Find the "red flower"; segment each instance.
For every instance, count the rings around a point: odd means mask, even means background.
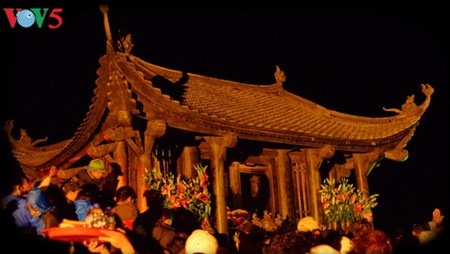
[[[207,202],[211,199],[210,198],[208,194],[200,193],[196,195],[196,198],[201,201],[203,202]]]
[[[211,225],[208,219],[206,218],[204,218],[201,225],[202,228],[207,228],[211,226]]]
[[[161,190],[161,194],[164,195],[170,195],[171,191],[171,189],[169,185],[164,185]]]

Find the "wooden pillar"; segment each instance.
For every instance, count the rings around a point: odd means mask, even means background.
[[[242,199],[241,186],[239,166],[239,162],[232,162],[232,163],[229,167],[230,188],[234,205],[236,206],[234,207],[242,207]]]
[[[127,146],[125,141],[121,141],[117,143],[117,145],[116,149],[114,153],[114,160],[121,166],[121,170],[123,174],[124,175],[117,177],[119,178],[119,182],[118,183],[117,188],[119,188],[123,186],[128,185],[129,181],[128,176],[128,171],[127,150]]]
[[[187,147],[184,147],[183,151],[177,163],[179,166],[176,168],[180,171],[178,173],[188,178],[190,178],[194,176],[194,165],[198,165],[198,152],[196,147],[191,147],[185,146]]]
[[[213,180],[213,187],[215,198],[215,206],[216,228],[219,233],[228,234],[228,223],[226,211],[226,192],[224,184],[224,174],[225,176],[224,167],[224,163],[226,155],[226,148],[235,146],[237,142],[237,137],[235,134],[231,134],[223,137],[204,137],[208,143],[210,148],[210,164],[212,172]]]
[[[144,177],[145,171],[146,168],[150,168],[150,157],[144,154],[141,154],[138,158],[136,169],[136,173],[138,177],[136,177],[136,181],[137,181],[136,185],[137,203],[138,210],[141,212],[145,211],[148,208],[147,205],[145,198],[143,198],[143,195],[146,189],[146,185],[144,181]]]
[[[322,223],[322,216],[320,208],[321,207],[320,198],[320,193],[319,193],[322,181],[319,170],[324,158],[331,158],[334,154],[335,151],[333,147],[329,145],[327,145],[322,148],[318,149],[306,149],[306,167],[309,186],[309,195],[311,215],[314,219],[320,223]]]
[[[144,144],[143,149],[138,156],[138,160],[136,168],[137,179],[136,188],[137,200],[137,204],[139,211],[144,211],[147,209],[146,200],[142,197],[147,187],[143,177],[145,173],[145,169],[151,170],[152,168],[151,162],[150,158],[152,149],[156,138],[163,136],[165,132],[166,128],[166,123],[161,120],[153,120],[147,122],[147,128],[144,134]]]
[[[277,197],[279,201],[279,212],[283,217],[288,216],[291,218],[295,218],[295,211],[293,203],[292,194],[293,196],[292,188],[293,188],[292,184],[292,180],[290,159],[288,155],[288,150],[284,150],[278,149],[277,151],[277,155],[275,159],[277,176],[278,195]]]
[[[355,170],[355,175],[358,188],[363,194],[367,199],[370,195],[368,181],[368,176],[373,168],[375,167],[378,161],[382,158],[382,154],[373,152],[375,153],[353,154],[353,158]]]

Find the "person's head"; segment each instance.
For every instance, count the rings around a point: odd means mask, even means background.
[[[306,216],[299,221],[297,225],[297,230],[299,231],[306,232],[310,231],[312,232],[313,230],[320,229],[318,222],[312,217],[310,216]]]
[[[187,235],[189,235],[195,230],[200,228],[198,221],[195,214],[189,210],[183,207],[180,207],[175,210],[173,214],[171,226],[177,230],[177,232],[181,232]]]
[[[22,176],[21,179],[21,183],[19,187],[19,189],[21,192],[22,196],[27,195],[29,191],[33,188],[33,184],[31,180],[27,177],[26,176]]]
[[[239,253],[261,253],[265,237],[265,234],[263,229],[256,225],[247,221],[243,223],[238,229],[236,233],[237,234],[236,241],[236,247]]]
[[[11,181],[8,184],[7,188],[8,194],[17,195],[15,196],[25,197],[28,192],[32,189],[33,185],[32,181],[24,174],[20,173],[18,173],[13,176]]]
[[[76,200],[84,200],[88,201],[92,204],[98,202],[100,190],[99,190],[97,185],[90,184],[86,184],[82,186],[81,187],[78,192],[76,198]]]
[[[109,165],[111,173],[112,173],[116,176],[120,176],[124,175],[121,169],[120,163],[119,165],[117,162],[110,162]]]
[[[43,190],[39,188],[32,188],[34,189],[30,190],[27,196],[26,201],[27,208],[29,209],[31,214],[35,217],[39,217],[41,214],[45,214],[46,213],[54,207],[49,203]]]
[[[179,235],[178,235],[171,239],[173,240],[168,244],[167,249],[169,252],[173,254],[184,253],[185,244],[187,239]]]
[[[267,250],[270,253],[284,253],[289,254],[293,253],[300,254],[305,254],[309,252],[314,242],[312,232],[308,231],[287,231],[289,232],[284,232],[276,235],[270,239],[270,242]]]
[[[368,232],[373,230],[374,229],[372,224],[371,223],[371,222],[366,219],[360,219],[362,220],[357,220],[353,222],[350,224],[349,233],[351,237],[356,237],[367,233]]]
[[[92,159],[86,169],[92,177],[96,179],[100,179],[104,177],[107,171],[107,169],[104,162],[100,159]]]
[[[123,186],[116,190],[115,201],[119,203],[120,202],[124,202],[128,201],[133,202],[135,201],[137,196],[135,190],[130,186]]]
[[[150,209],[159,210],[162,212],[164,203],[164,197],[162,196],[160,191],[156,190],[145,190],[143,194],[144,198],[146,199],[146,203],[147,205]]]
[[[211,234],[208,231],[200,229],[198,229],[193,231],[191,235],[187,238],[185,245],[185,248],[186,254],[213,254],[217,253],[218,246],[218,242],[216,238]]]
[[[363,235],[356,237],[352,239],[353,247],[353,253],[368,253],[387,254],[391,254],[393,251],[393,247],[391,239],[389,235],[384,232],[380,230],[375,229]]]

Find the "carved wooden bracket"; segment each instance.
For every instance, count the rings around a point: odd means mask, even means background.
[[[358,189],[362,191],[364,196],[367,197],[370,195],[368,181],[368,176],[373,168],[376,166],[379,161],[383,159],[383,154],[378,152],[371,152],[373,153],[357,154],[353,154],[354,163],[355,167],[355,173]]]
[[[334,156],[335,150],[333,146],[329,145],[326,145],[321,148],[317,149],[306,149],[310,162],[311,165],[313,165],[313,170],[318,170],[320,167],[323,161],[323,159],[328,158],[332,158],[330,157]]]
[[[120,127],[116,128],[111,128],[107,129],[104,133],[104,140],[109,141],[121,141],[126,139],[135,137],[137,133],[135,132],[138,132],[134,130],[130,127]]]
[[[97,146],[90,146],[87,150],[87,154],[92,157],[94,158],[101,157],[107,154],[114,152],[117,146],[117,143],[115,142],[111,143],[109,143]]]
[[[259,155],[253,155],[248,157],[245,163],[246,163],[246,165],[265,164],[267,164],[277,156],[278,154],[277,150],[273,149],[263,148],[263,150],[261,154]]]
[[[166,130],[166,122],[162,120],[156,119],[152,120],[147,121],[147,128],[145,132],[144,145],[144,151],[142,151],[146,154],[150,154],[152,148],[154,143],[155,139],[161,137],[165,134]]]
[[[351,173],[351,169],[355,168],[354,167],[354,163],[353,158],[346,158],[346,162],[343,164],[335,164],[329,173],[329,179],[333,179],[337,180],[344,177],[350,177]]]
[[[369,175],[372,169],[376,166],[378,162],[384,158],[383,154],[379,152],[374,152],[370,153],[358,154],[353,154],[354,165],[356,170],[362,175],[367,176]]]
[[[202,137],[206,140],[206,142],[202,142],[199,147],[202,154],[201,157],[204,158],[204,153],[208,153],[209,154],[212,150],[216,152],[215,156],[218,158],[224,159],[226,155],[226,148],[230,148],[234,147],[237,143],[237,134],[233,133],[229,133],[226,135],[218,137],[212,136],[206,136]],[[219,149],[210,149],[214,147]]]
[[[407,150],[404,149],[409,141],[412,137],[415,131],[415,128],[413,128],[408,135],[407,135],[398,143],[394,149],[389,151],[385,151],[384,154],[385,158],[390,159],[396,161],[404,161],[408,158],[409,154]]]

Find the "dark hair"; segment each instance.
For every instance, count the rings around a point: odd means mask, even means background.
[[[98,186],[94,184],[85,184],[80,187],[80,190],[77,195],[76,199],[81,199],[89,201],[93,204],[93,203],[97,203],[99,201],[101,194],[100,190]]]
[[[144,191],[143,195],[146,199],[146,202],[149,208],[153,209],[157,209],[162,211],[164,202],[164,199],[160,191],[154,190],[147,190],[145,191]]]
[[[273,236],[268,247],[269,254],[270,253],[303,254],[308,253],[313,245],[313,234],[309,231],[307,232],[290,231],[282,233]]]
[[[116,197],[116,202],[123,201],[131,197],[132,201],[136,200],[137,196],[135,190],[130,186],[121,186],[116,192],[115,199]]]
[[[173,214],[173,218],[171,226],[176,229],[177,232],[181,232],[190,235],[193,231],[197,229],[201,229],[201,228],[195,214],[189,210],[186,209],[182,207],[180,207],[175,210]]]
[[[6,188],[6,193],[4,194],[9,194],[13,191],[14,191],[15,186],[22,186],[24,182],[24,181],[29,182],[30,182],[30,180],[26,175],[21,172],[17,172],[19,173],[14,173],[11,178],[10,176],[11,181],[7,181]]]
[[[262,249],[265,237],[265,233],[263,229],[256,225],[247,221],[241,224],[241,225],[238,229],[239,249],[239,253],[262,253]]]

